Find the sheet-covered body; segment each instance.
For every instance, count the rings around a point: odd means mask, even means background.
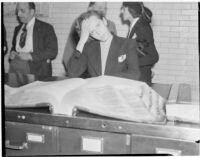
[[[165,123],[166,119],[165,112],[165,104],[166,100],[163,98],[145,83],[117,77],[107,76],[99,76],[101,77],[92,78],[84,80],[79,78],[69,79],[64,80],[60,81],[50,82],[35,82],[31,84],[15,89],[12,93],[12,89],[4,88],[8,89],[5,96],[6,103],[6,107],[23,107],[28,106],[32,107],[35,106],[39,103],[50,103],[53,109],[53,113],[58,114],[72,115],[74,109],[80,109],[92,113],[109,117],[120,119],[140,122],[155,123]]]

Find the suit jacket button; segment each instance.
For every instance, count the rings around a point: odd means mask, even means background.
[[[47,59],[47,63],[50,63],[50,59]]]

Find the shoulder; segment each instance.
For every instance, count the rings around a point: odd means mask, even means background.
[[[46,22],[42,21],[38,19],[35,20],[35,25],[36,25],[42,28],[48,29],[52,29],[54,27],[52,25]]]
[[[22,26],[24,24],[20,24],[16,26],[15,29],[15,30],[19,30]]]
[[[84,47],[87,49],[91,49],[95,47],[95,45],[99,44],[99,41],[98,41],[94,39],[89,39],[86,43]]]
[[[149,23],[142,19],[139,19],[136,24],[136,29],[140,30],[147,29],[151,29],[151,27]]]
[[[108,25],[115,26],[115,23],[112,21],[108,19],[107,20]]]
[[[22,26],[22,24],[20,24],[16,26],[14,30],[14,35],[18,33],[20,30]]]
[[[117,36],[114,36],[114,37],[118,44],[129,45],[135,44],[134,45],[136,44],[136,40],[135,39],[131,39]]]

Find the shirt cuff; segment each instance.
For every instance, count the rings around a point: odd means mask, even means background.
[[[81,56],[81,52],[79,50],[75,50],[74,53],[75,58],[79,58]]]

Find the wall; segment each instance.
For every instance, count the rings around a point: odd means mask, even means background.
[[[152,26],[154,33],[154,37],[156,46],[160,56],[159,62],[156,65],[153,70],[155,73],[153,80],[153,82],[174,83],[188,83],[192,85],[193,91],[193,98],[195,101],[199,99],[198,90],[199,92],[199,67],[198,44],[198,4],[194,2],[175,2],[177,3],[171,2],[145,2],[144,4],[151,9],[154,15],[153,16]],[[54,26],[58,38],[59,48],[59,53],[57,57],[53,62],[53,75],[64,75],[65,73],[61,60],[62,60],[64,48],[71,25],[74,19],[81,13],[87,9],[88,2],[58,2],[56,3],[50,3],[50,8],[49,17],[39,18],[50,23]],[[128,28],[126,25],[122,25],[119,15],[121,4],[120,2],[108,2],[108,8],[107,17],[116,23],[117,31],[119,36],[125,37],[128,30]],[[4,21],[7,31],[7,39],[10,48],[14,28],[17,24],[14,17],[4,17]]]

